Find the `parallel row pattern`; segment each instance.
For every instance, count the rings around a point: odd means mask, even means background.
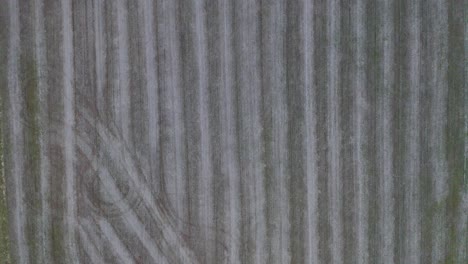
[[[466,1],[458,0],[209,0],[2,0],[0,6],[0,251],[0,263],[321,263],[413,263],[468,263],[468,95],[467,80],[468,18]]]

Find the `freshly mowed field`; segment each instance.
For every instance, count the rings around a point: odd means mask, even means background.
[[[455,0],[185,0],[1,0],[0,11],[0,264],[22,263],[201,263],[261,263],[468,264],[468,174],[467,1]]]

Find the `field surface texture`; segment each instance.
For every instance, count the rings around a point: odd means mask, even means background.
[[[467,264],[468,257],[468,0],[0,0],[0,264],[110,263],[125,264],[303,264]]]

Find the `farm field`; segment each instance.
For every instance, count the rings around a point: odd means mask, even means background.
[[[243,263],[248,264],[312,263],[357,264],[468,264],[468,56],[468,1],[452,0],[269,0],[0,0],[0,264],[54,263],[193,264]]]

